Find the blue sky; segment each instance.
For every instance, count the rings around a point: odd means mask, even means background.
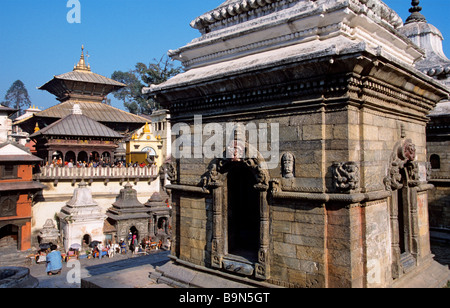
[[[68,0],[0,0],[0,102],[4,97],[7,90],[15,80],[19,79],[23,81],[28,90],[32,103],[42,109],[49,108],[57,103],[53,95],[36,89],[57,75],[71,71],[79,59],[82,43],[89,54],[89,62],[93,72],[109,77],[116,70],[129,71],[138,62],[150,63],[154,58],[158,59],[170,49],[175,49],[184,45],[199,36],[199,32],[189,26],[190,21],[220,4],[225,0],[79,0],[81,4],[81,23],[67,23],[67,14],[72,9],[67,7]],[[444,52],[450,57],[450,24],[447,19],[450,11],[450,0],[421,0],[422,12],[427,18],[428,22],[436,26],[444,34]],[[405,20],[409,16],[410,0],[383,0]],[[113,106],[123,109],[123,103],[113,100]]]

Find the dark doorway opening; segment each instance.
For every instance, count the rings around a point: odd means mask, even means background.
[[[18,249],[19,233],[19,229],[17,226],[9,224],[1,228],[0,229],[0,248],[13,249]]]
[[[234,255],[242,257],[250,261],[256,261],[259,247],[260,229],[260,216],[259,193],[254,187],[256,180],[251,171],[246,167],[238,165],[234,168],[231,168],[227,175],[228,201],[228,253]]]

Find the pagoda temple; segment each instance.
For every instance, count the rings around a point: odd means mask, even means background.
[[[74,66],[73,71],[55,76],[49,81],[39,88],[53,94],[60,103],[23,120],[14,123],[20,126],[23,130],[31,134],[33,133],[37,124],[41,129],[71,114],[75,104],[79,104],[82,110],[92,119],[101,123],[118,132],[123,133],[129,131],[133,131],[143,126],[148,121],[144,118],[124,111],[111,106],[106,103],[106,99],[107,95],[122,88],[126,87],[126,85],[98,74],[92,72],[90,65],[86,62],[84,54],[84,47],[82,47],[81,55],[78,63]]]
[[[100,159],[111,162],[114,152],[123,136],[117,132],[102,124],[84,115],[78,103],[74,105],[73,113],[40,130],[38,126],[35,133],[30,136],[30,138],[36,140],[36,149],[39,157],[51,162],[55,155],[61,159],[61,161],[74,163],[79,161],[84,162],[94,161],[98,162]]]

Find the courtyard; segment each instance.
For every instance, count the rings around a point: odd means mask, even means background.
[[[80,278],[83,279],[89,278],[95,281],[95,277],[99,277],[98,284],[103,287],[114,288],[140,288],[163,287],[165,285],[158,285],[152,282],[149,278],[149,273],[153,271],[156,267],[165,264],[168,260],[168,251],[159,250],[145,256],[133,255],[130,251],[126,254],[117,254],[113,257],[109,258],[107,257],[91,259],[80,259]],[[33,263],[29,268],[31,275],[39,280],[39,284],[38,288],[80,288],[82,283],[70,283],[68,277],[69,272],[75,267],[68,267],[68,263],[64,262],[61,274],[54,276],[48,276],[46,273],[46,265]]]

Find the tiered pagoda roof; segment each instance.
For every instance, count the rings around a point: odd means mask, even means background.
[[[137,192],[130,183],[127,183],[121,191],[117,201],[113,205],[111,208],[109,208],[106,214],[109,218],[115,221],[124,220],[144,218],[146,219],[149,218],[148,210],[137,198]]]
[[[127,86],[124,84],[119,82],[92,72],[90,66],[86,62],[84,56],[84,47],[82,47],[82,52],[78,64],[74,67],[73,71],[56,76],[38,89],[45,90],[54,95],[62,102],[75,97],[79,99],[87,95],[86,99],[102,101],[109,93],[120,89]]]
[[[102,124],[82,114],[81,108],[76,103],[73,109],[74,113],[67,116],[36,132],[30,136],[31,138],[48,135],[55,136],[72,136],[116,138],[120,139],[124,137],[117,132]]]
[[[118,132],[132,131],[144,125],[148,121],[145,118],[119,109],[111,106],[105,103],[107,94],[127,86],[122,83],[92,72],[90,66],[85,60],[84,47],[82,47],[80,59],[74,67],[73,71],[58,75],[38,89],[45,90],[54,95],[61,103],[42,111],[36,113],[32,116],[15,123],[28,133],[32,134],[37,123],[41,129],[65,117],[71,115],[75,104],[79,105],[86,116],[93,120],[101,123]]]

